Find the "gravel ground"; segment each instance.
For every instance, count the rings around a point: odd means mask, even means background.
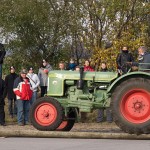
[[[115,133],[122,132],[120,128],[118,126],[117,127],[115,123],[110,123],[105,122],[101,123],[76,123],[72,129],[71,131],[75,131],[90,132],[111,132]]]
[[[116,123],[105,123],[107,122],[101,123],[76,123],[70,132],[66,132],[52,131],[51,132],[47,131],[39,131],[36,129],[31,125],[22,126],[18,126],[16,122],[11,122],[6,125],[8,126],[0,126],[0,138],[7,137],[27,137],[46,138],[79,138],[84,139],[82,138],[89,139],[139,139],[145,139],[150,140],[150,134],[140,134],[142,135],[131,134],[125,133],[114,124]]]
[[[107,132],[105,133],[110,132],[114,133],[123,132],[119,129],[120,128],[116,126],[115,123],[108,123],[102,122],[104,123],[76,123],[72,129],[71,131],[74,132]],[[35,129],[32,125],[18,126],[16,122],[11,122],[13,123],[7,123],[7,126],[0,126],[0,131],[3,130],[16,130],[14,131],[28,130],[32,131],[32,130],[34,131],[38,129]]]

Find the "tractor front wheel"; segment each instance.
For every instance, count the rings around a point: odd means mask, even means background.
[[[32,124],[36,129],[44,131],[49,131],[56,130],[61,123],[62,123],[63,117],[63,109],[59,102],[56,100],[50,97],[43,97],[35,101],[35,102],[31,108],[30,115],[31,118],[30,119],[32,123]]]

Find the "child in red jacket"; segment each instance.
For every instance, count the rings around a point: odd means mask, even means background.
[[[22,126],[28,124],[29,124],[29,109],[30,105],[29,100],[31,99],[33,91],[32,92],[32,88],[28,78],[26,76],[27,72],[24,68],[20,73],[20,77],[16,78],[14,82],[14,86],[13,90],[16,95],[17,103],[17,113],[18,125]],[[24,119],[23,117],[24,115]]]
[[[93,72],[94,70],[90,65],[90,61],[89,60],[85,60],[84,69],[84,71],[88,71]]]

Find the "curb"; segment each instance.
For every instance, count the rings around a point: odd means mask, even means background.
[[[6,130],[4,131],[0,131],[0,137],[23,137],[46,138],[71,138],[88,139],[128,139],[145,140],[149,140],[150,138],[150,134],[145,134],[139,135],[131,134],[133,135],[126,133],[104,133],[86,132],[68,132],[50,131],[41,131],[35,130],[37,131],[29,130],[25,131],[11,130]]]

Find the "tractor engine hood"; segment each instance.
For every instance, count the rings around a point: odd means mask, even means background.
[[[62,96],[64,95],[64,91],[65,83],[68,81],[76,81],[80,79],[80,73],[77,71],[67,71],[55,70],[50,72],[48,76],[48,90],[47,95],[50,96]],[[84,72],[83,76],[83,80],[86,81],[92,81],[96,82],[109,83],[116,78],[117,78],[118,74],[115,72]]]
[[[94,76],[95,79],[94,79],[95,81],[96,82],[110,82],[118,77],[118,74],[115,72],[84,72],[83,79],[84,80],[90,80],[92,81]],[[79,72],[75,71],[64,71],[57,70],[53,71],[50,71],[49,76],[49,78],[58,78],[64,80],[78,80],[80,79],[80,75]]]

